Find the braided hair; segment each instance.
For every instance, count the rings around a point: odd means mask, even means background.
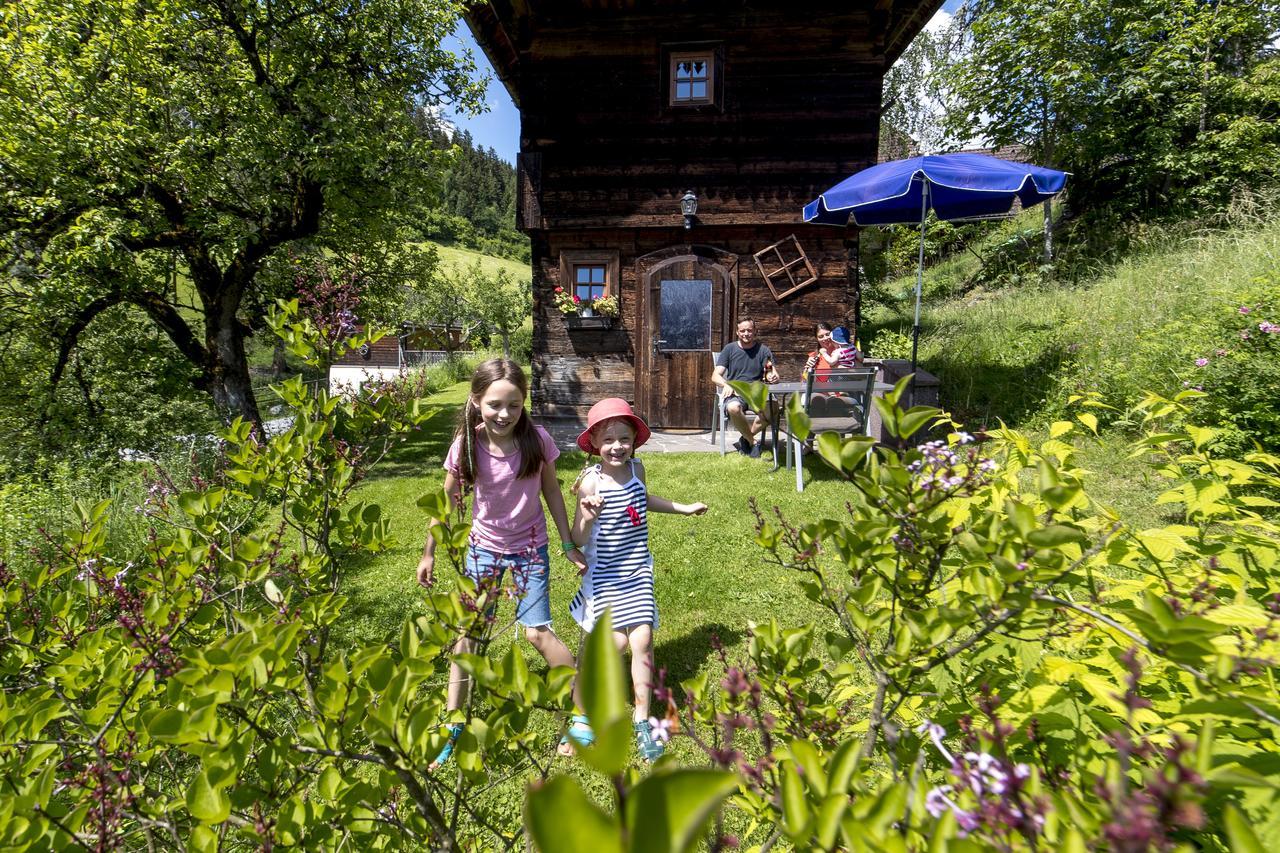
[[[516,386],[524,398],[528,398],[528,384],[524,371],[517,363],[508,359],[498,358],[482,362],[473,373],[470,391],[453,438],[462,442],[462,451],[459,462],[459,477],[465,489],[473,486],[475,481],[476,463],[476,432],[482,421],[479,401],[494,382],[507,381]],[[517,477],[522,478],[539,475],[545,458],[541,441],[527,412],[522,411],[512,433],[521,456],[521,465]]]

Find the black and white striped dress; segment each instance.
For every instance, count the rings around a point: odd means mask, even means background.
[[[612,625],[617,628],[648,624],[656,629],[658,625],[652,557],[648,549],[647,494],[645,486],[636,476],[633,461],[630,481],[620,486],[601,474],[597,465],[597,488],[604,501],[585,551],[589,568],[581,587],[570,604],[571,615],[584,630],[590,631],[607,608],[612,608]]]

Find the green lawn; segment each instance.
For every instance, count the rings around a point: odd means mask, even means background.
[[[776,507],[789,516],[809,520],[827,513],[839,513],[848,487],[834,479],[822,463],[811,458],[805,469],[815,475],[803,494],[795,493],[794,477],[784,470],[769,474],[771,462],[734,455],[723,458],[715,453],[643,454],[651,491],[675,500],[704,500],[711,508],[702,518],[651,514],[650,523],[661,625],[655,641],[656,664],[668,671],[668,682],[674,685],[705,670],[717,677],[722,668],[711,641],[718,636],[732,659],[744,659],[749,624],[774,618],[787,627],[823,620],[786,570],[766,563],[763,551],[754,544],[753,518],[747,500],[753,496],[767,513]],[[423,431],[396,452],[363,486],[359,498],[379,503],[392,523],[398,545],[366,561],[351,575],[344,591],[351,598],[339,628],[341,640],[348,643],[377,642],[398,634],[403,617],[429,612],[413,576],[425,534],[425,514],[414,504],[419,496],[443,485],[442,460],[452,436],[453,418],[467,391],[463,383],[431,398],[439,407]],[[582,637],[568,614],[568,605],[579,583],[574,567],[557,555],[552,564],[552,611],[556,630],[574,651]],[[602,780],[577,766],[576,761],[553,757],[559,722],[547,714],[534,714],[546,761],[556,760],[556,770],[579,773],[603,803],[608,793]],[[493,809],[518,808],[525,782],[537,775],[531,767],[525,775],[487,790]],[[514,603],[501,608],[491,655],[504,655],[514,638]],[[584,464],[583,453],[562,453],[555,466],[572,513],[567,489]],[[541,672],[545,664],[523,638],[518,642],[530,667]],[[450,583],[451,570],[441,564],[436,577]],[[683,739],[673,747],[677,756],[693,748]]]

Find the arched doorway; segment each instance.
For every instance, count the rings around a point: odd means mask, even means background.
[[[737,256],[711,246],[686,246],[668,248],[636,259],[636,280],[640,289],[639,312],[640,328],[636,343],[635,400],[642,416],[655,428],[710,428],[713,371],[710,353],[721,349],[732,337],[732,324],[736,309],[736,278]]]

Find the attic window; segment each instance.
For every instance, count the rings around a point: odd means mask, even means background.
[[[670,54],[670,101],[671,105],[700,105],[713,103],[715,82],[715,59],[713,50],[692,52],[674,52]]]

